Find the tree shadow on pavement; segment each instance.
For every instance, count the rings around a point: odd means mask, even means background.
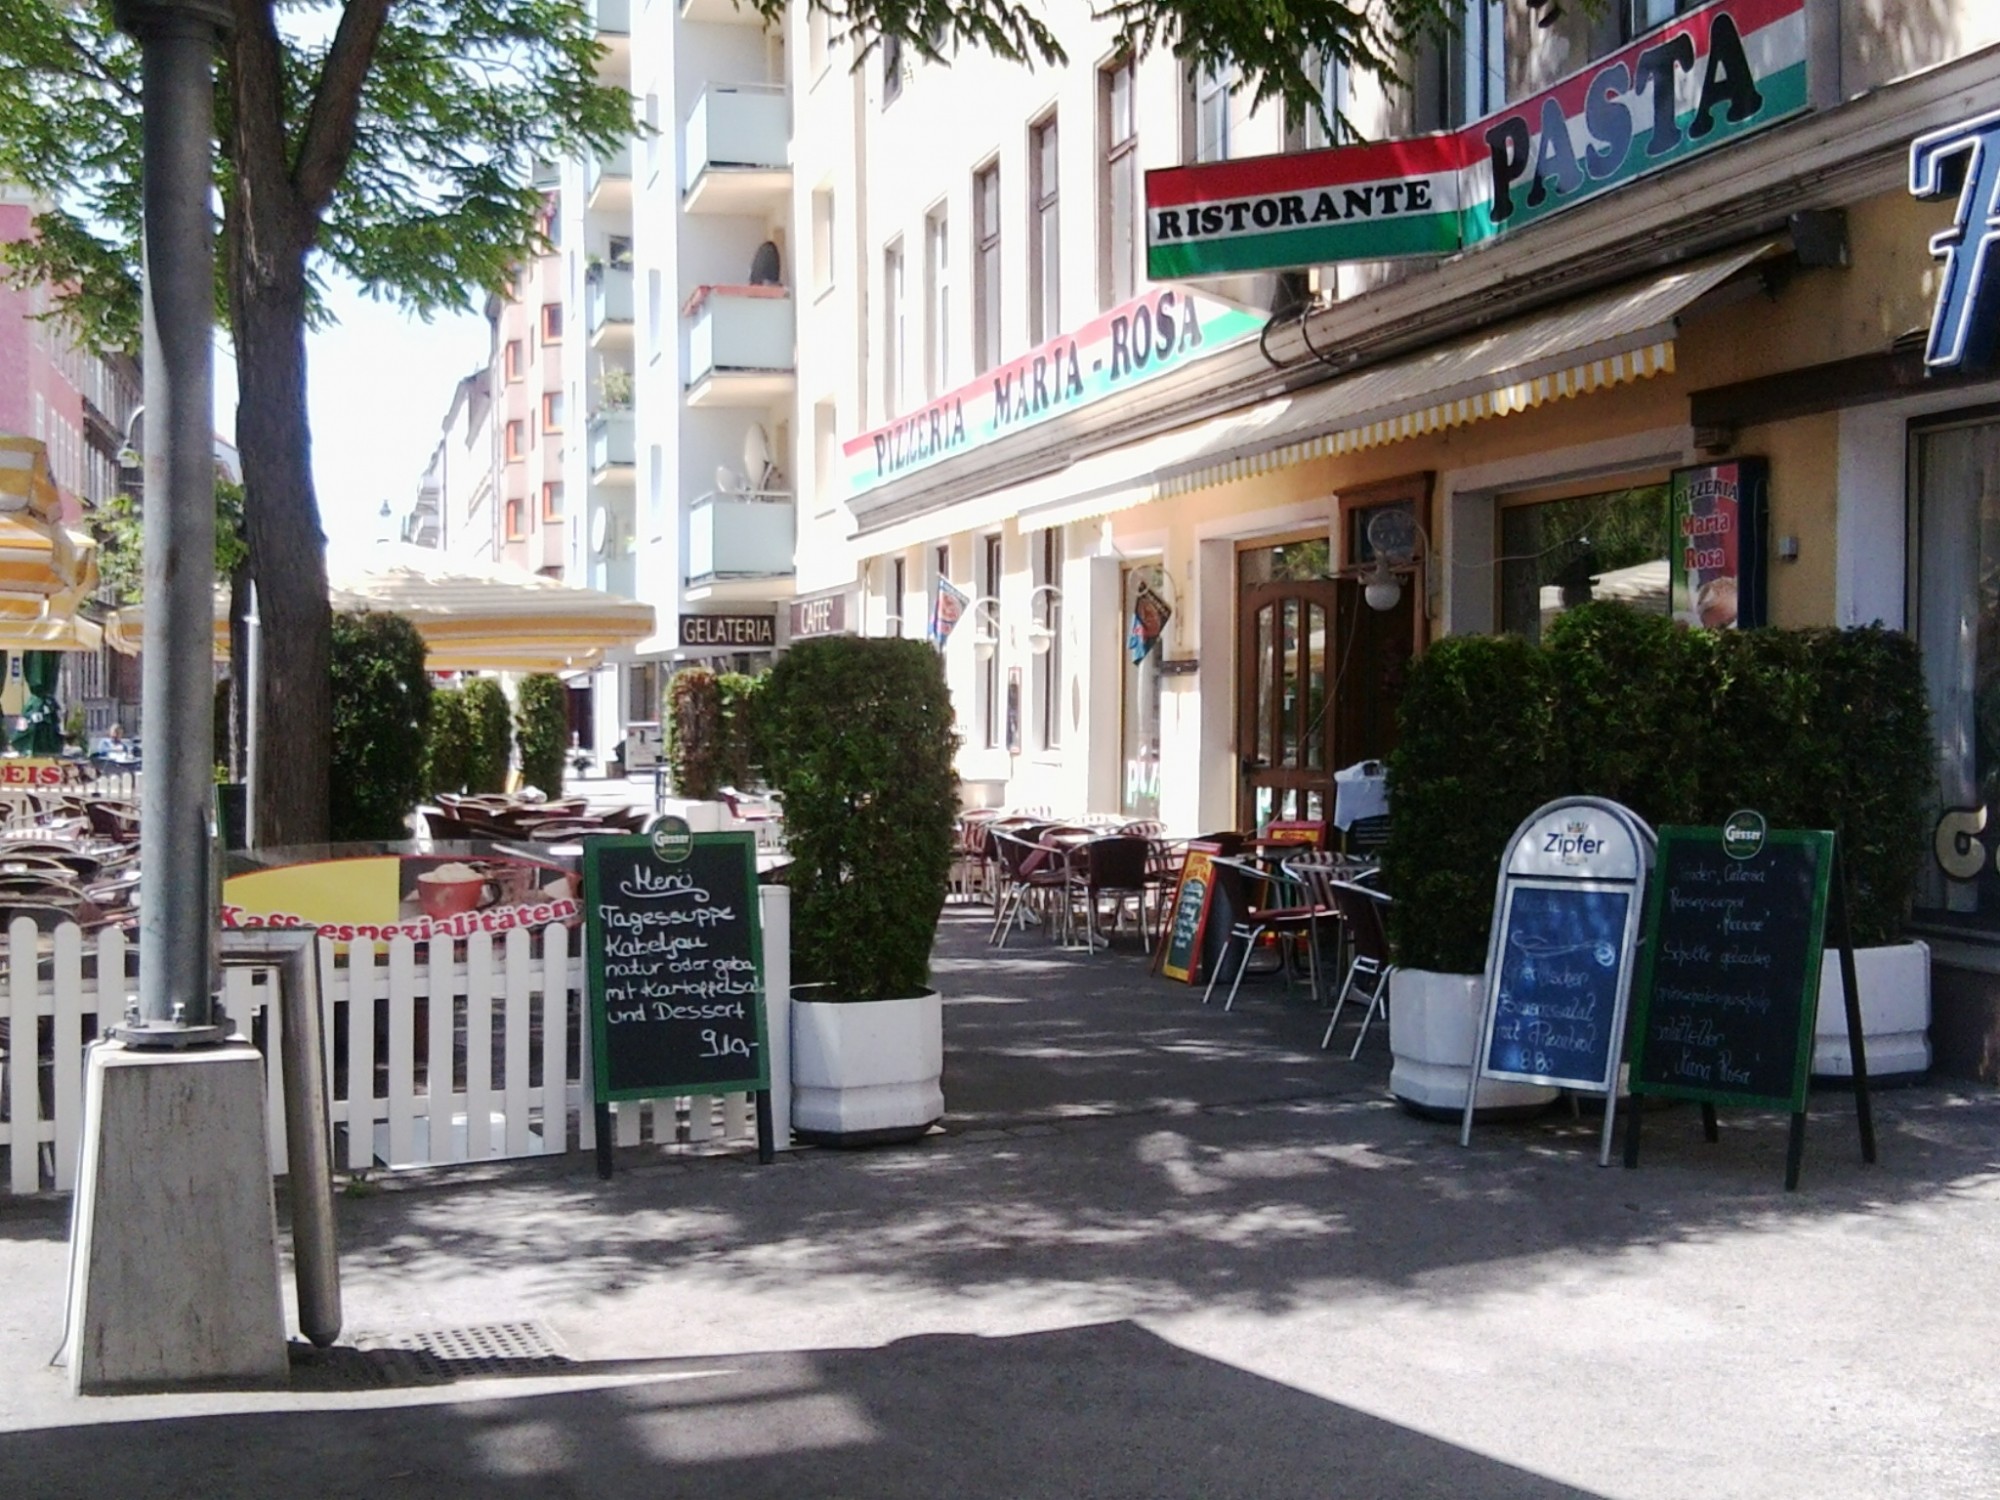
[[[0,1492],[46,1500],[202,1496],[206,1500],[277,1496],[516,1500],[696,1496],[980,1500],[1275,1497],[1477,1496],[1482,1500],[1590,1500],[1591,1493],[1185,1350],[1125,1321],[1001,1338],[930,1334],[866,1349],[576,1365],[573,1388],[496,1394],[493,1382],[451,1401],[314,1411],[254,1412],[42,1430],[0,1436]]]

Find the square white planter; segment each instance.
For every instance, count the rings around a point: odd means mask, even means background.
[[[793,1131],[801,1139],[825,1144],[864,1145],[912,1139],[925,1133],[945,1112],[941,1086],[943,1063],[942,999],[934,992],[910,999],[847,1002],[814,1000],[803,990],[795,992],[792,1009]]]
[[[1929,1071],[1932,1058],[1928,1032],[1931,1013],[1930,952],[1927,943],[1917,941],[1855,950],[1867,1068],[1871,1081],[1913,1077]],[[1820,998],[1811,1071],[1815,1077],[1846,1080],[1852,1076],[1839,950],[1828,946],[1823,956]]]
[[[1391,975],[1389,1017],[1392,1068],[1389,1087],[1397,1099],[1418,1112],[1459,1119],[1466,1102],[1484,1009],[1484,977],[1479,974],[1455,974],[1400,968]],[[1552,1087],[1482,1079],[1476,1101],[1477,1112],[1536,1112],[1557,1098],[1559,1091]]]

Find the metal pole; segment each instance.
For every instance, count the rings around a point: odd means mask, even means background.
[[[223,1029],[213,1024],[215,976],[213,868],[212,592],[214,571],[213,333],[213,54],[229,10],[214,0],[116,0],[117,20],[143,47],[143,192],[145,289],[144,385],[149,428],[145,454],[143,732],[150,748],[141,793],[140,987],[137,1011],[118,1032],[129,1044],[183,1046],[221,1041]]]
[[[245,686],[245,747],[244,764],[246,812],[244,835],[245,848],[257,848],[255,812],[259,778],[259,746],[261,662],[261,623],[257,590],[254,582],[248,585],[248,607],[245,622],[246,647]]]

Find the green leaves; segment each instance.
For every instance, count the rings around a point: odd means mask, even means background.
[[[524,786],[537,788],[552,798],[561,796],[564,774],[564,757],[568,741],[566,689],[554,674],[540,673],[524,676],[516,691],[515,732]]]
[[[333,766],[330,790],[330,836],[334,842],[403,840],[410,837],[409,817],[425,790],[425,755],[432,689],[426,666],[426,646],[415,625],[401,616],[380,612],[365,612],[333,616]]]

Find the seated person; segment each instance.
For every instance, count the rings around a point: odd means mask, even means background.
[[[92,747],[92,755],[99,758],[122,759],[128,758],[130,752],[120,724],[114,722],[105,735],[99,737]]]

